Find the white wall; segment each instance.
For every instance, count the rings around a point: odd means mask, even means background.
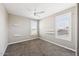
[[[76,51],[76,47],[77,35],[77,31],[76,33],[77,29],[77,12],[76,7],[75,7],[65,10],[62,11],[52,15],[45,18],[40,21],[40,38],[41,38],[47,41],[58,44],[59,45],[70,49]],[[71,11],[73,13],[72,18],[72,40],[70,41],[68,41],[60,39],[56,39],[55,37],[55,33],[54,34],[50,34],[47,32],[51,31],[55,32],[55,26],[54,27],[55,23],[54,20],[56,19],[54,19],[57,14],[61,14],[67,12],[68,12]]]
[[[3,55],[7,47],[8,37],[8,28],[7,30],[8,26],[8,20],[7,22],[8,18],[7,13],[3,5],[1,3],[0,5],[0,55]]]
[[[9,44],[17,43],[20,42],[30,40],[35,38],[37,37],[31,36],[31,20],[28,18],[20,16],[13,15],[9,14]]]

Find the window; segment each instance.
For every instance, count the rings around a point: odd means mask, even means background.
[[[56,38],[61,39],[62,39],[66,40],[71,41],[71,14],[73,13],[70,12],[68,13],[62,14],[55,17],[55,26],[56,34]]]
[[[35,21],[31,20],[31,35],[37,35],[37,21]]]

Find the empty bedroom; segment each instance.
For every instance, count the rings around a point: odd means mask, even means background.
[[[77,4],[75,3],[3,3],[1,4],[0,2],[0,25],[1,23],[0,28],[0,56],[76,56],[77,50]]]

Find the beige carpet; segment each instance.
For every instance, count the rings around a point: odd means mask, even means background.
[[[46,41],[44,41],[40,39],[36,39],[32,40],[23,42],[10,45],[8,47],[4,55],[5,56],[74,56],[75,54],[76,53],[70,50],[68,50],[64,48],[58,46],[50,43]]]

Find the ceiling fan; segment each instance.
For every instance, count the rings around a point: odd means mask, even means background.
[[[45,11],[37,11],[36,7],[34,10],[32,10],[28,8],[26,9],[31,12],[32,11],[33,11],[33,15],[36,16],[41,16],[39,15],[45,13]]]
[[[34,14],[33,12],[34,16],[39,16],[41,14],[45,13],[45,11],[37,11],[37,9],[34,9]]]

